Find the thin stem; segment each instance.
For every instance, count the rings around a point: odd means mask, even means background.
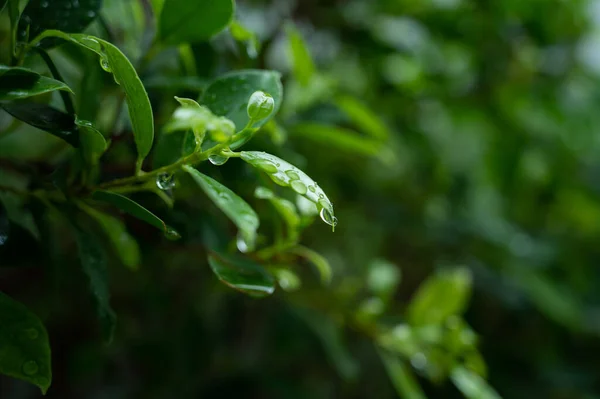
[[[182,158],[173,164],[165,166],[143,174],[114,180],[101,184],[92,189],[109,189],[115,187],[132,184],[142,183],[154,178],[158,175],[164,173],[168,173],[168,174],[176,172],[182,166],[188,164],[195,164],[207,160],[209,156],[215,153],[218,153],[229,144],[227,143],[216,146],[202,153],[194,153],[186,157]]]

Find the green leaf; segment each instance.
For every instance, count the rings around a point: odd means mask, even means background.
[[[278,197],[270,190],[264,187],[260,186],[255,189],[255,197],[268,200],[282,217],[288,227],[288,234],[292,239],[296,239],[298,234],[298,230],[301,220],[294,204],[286,199]]]
[[[113,336],[116,323],[116,316],[110,305],[110,295],[108,279],[108,274],[105,250],[96,236],[84,228],[78,223],[73,222],[72,214],[66,216],[71,219],[78,248],[78,252],[81,264],[84,272],[89,279],[91,292],[95,300],[98,316],[102,329],[102,334],[106,342],[111,342]]]
[[[167,44],[176,45],[174,44],[201,42],[206,40],[218,33],[227,27],[233,16],[235,5],[233,0],[165,0],[161,12],[159,20],[159,31],[158,36],[161,41]]]
[[[33,71],[24,68],[16,67],[8,67],[0,64],[0,101],[7,101],[21,99],[46,93],[58,90],[62,90],[72,92],[70,88],[63,82],[47,77],[41,75]]]
[[[471,291],[471,282],[472,278],[469,270],[465,268],[459,268],[452,270],[448,270],[442,271],[428,278],[420,287],[413,297],[407,309],[407,316],[410,323],[414,325],[439,324],[445,321],[449,316],[461,314],[468,303]]]
[[[75,7],[73,0],[29,0],[21,16],[19,24],[19,40],[24,40],[28,29],[30,38],[34,38],[39,34],[46,30],[57,29],[69,33],[75,33],[82,32],[98,15],[102,4],[102,0],[77,0]],[[52,44],[47,41],[46,45]]]
[[[464,367],[458,366],[453,369],[450,376],[451,379],[455,385],[463,394],[467,399],[501,399],[501,396],[478,375]]]
[[[118,48],[108,42],[90,35],[78,34],[67,34],[54,30],[49,30],[39,36],[38,40],[48,37],[58,37],[86,48],[100,55],[100,63],[104,70],[113,74],[115,80],[124,90],[138,154],[138,170],[141,166],[141,161],[147,156],[151,149],[154,137],[154,126],[152,108],[146,91],[132,64]]]
[[[137,242],[127,231],[124,223],[120,220],[110,215],[106,214],[84,204],[80,203],[80,207],[97,222],[111,242],[121,262],[127,267],[132,270],[137,270],[140,263],[140,251]]]
[[[240,151],[242,159],[253,166],[262,170],[268,174],[275,183],[285,187],[290,187],[296,192],[313,202],[318,208],[323,221],[335,228],[337,220],[334,215],[332,203],[315,181],[298,168],[275,156],[264,152],[250,151]]]
[[[155,227],[163,232],[167,238],[179,238],[178,233],[166,225],[165,222],[148,210],[136,202],[120,194],[103,190],[99,190],[92,193],[92,198],[96,200],[108,203],[133,216]]]
[[[310,249],[299,245],[292,248],[287,252],[289,252],[303,257],[310,261],[315,267],[320,275],[321,281],[324,284],[330,284],[332,277],[332,270],[330,265],[326,258],[314,251]]]
[[[235,126],[231,121],[224,117],[214,115],[208,108],[200,105],[195,101],[191,99],[175,97],[175,99],[182,105],[175,110],[171,119],[164,129],[165,133],[171,133],[177,131],[183,131],[192,130],[196,139],[197,147],[201,146],[207,131],[213,141],[220,143],[229,141],[235,132]]]
[[[383,363],[387,373],[396,391],[401,398],[406,399],[427,399],[419,384],[416,378],[409,367],[405,365],[399,357],[384,350],[379,349],[378,353]]]
[[[0,107],[17,119],[18,119],[32,126],[52,134],[62,139],[74,147],[80,147],[79,131],[75,121],[74,115],[70,115],[47,105],[35,103],[13,102],[8,103],[0,103]]]
[[[187,156],[193,153],[195,149],[195,139],[192,131],[188,131],[180,134],[168,134],[162,133],[159,137],[153,153],[153,159],[152,166],[155,169],[175,163],[183,157]]]
[[[254,123],[254,127],[260,127],[269,121],[277,112],[281,105],[283,94],[281,82],[281,76],[278,72],[263,70],[243,70],[223,75],[210,83],[201,97],[200,102],[208,107],[211,111],[217,115],[224,116],[234,123],[238,132],[249,123],[249,118],[247,114],[247,104],[252,94],[257,91],[262,91],[272,96],[274,100],[274,112],[268,117]]]
[[[293,68],[294,76],[300,84],[306,86],[310,81],[315,72],[315,66],[308,48],[305,42],[295,26],[291,24],[286,24],[286,32],[288,37]]]
[[[363,136],[352,130],[335,126],[311,122],[295,124],[290,130],[293,135],[304,137],[329,147],[342,150],[351,153],[366,156],[379,156],[382,149],[382,141]]]
[[[385,125],[375,113],[360,101],[350,96],[341,95],[335,98],[335,105],[343,111],[356,125],[359,128],[366,133],[375,138],[381,140],[388,140],[390,135],[389,131]]]
[[[237,257],[216,253],[211,253],[208,258],[209,265],[213,271],[222,282],[231,287],[246,294],[256,297],[262,297],[270,295],[275,291],[275,279],[262,266],[245,258]]]
[[[196,182],[209,197],[234,223],[238,227],[240,234],[238,237],[238,250],[245,252],[253,250],[255,245],[257,230],[259,226],[259,219],[255,211],[251,208],[249,204],[231,190],[215,180],[201,173],[192,167],[185,164],[182,169],[189,173]]]
[[[45,50],[40,47],[34,47],[34,48],[45,62],[53,77],[55,79],[61,82],[64,82],[64,79],[58,70],[52,59],[49,54]],[[59,91],[62,100],[65,107],[65,111],[70,114],[75,114],[75,109],[72,100],[69,94],[63,90]]]
[[[107,145],[106,141],[103,135],[93,126],[91,122],[76,119],[75,122],[79,129],[80,137],[81,151],[85,162],[89,165],[95,166],[106,149]]]
[[[4,9],[5,7],[8,2],[8,0],[0,0],[0,14]]]
[[[48,335],[44,326],[37,316],[31,312],[22,304],[0,292],[0,373],[32,383],[39,387],[44,395],[51,384],[52,377],[51,364],[51,356]]]

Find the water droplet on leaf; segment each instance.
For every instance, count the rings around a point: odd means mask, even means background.
[[[38,372],[39,368],[38,364],[35,361],[31,360],[27,361],[23,364],[22,369],[23,373],[30,376],[35,374]]]
[[[270,176],[273,181],[277,184],[281,186],[288,186],[288,183],[275,174],[273,174]]]
[[[290,185],[291,185],[291,188],[299,194],[304,195],[302,194],[306,194],[307,190],[307,188],[305,184],[298,180],[293,180]]]
[[[175,180],[173,175],[168,173],[162,173],[156,176],[156,184],[158,188],[164,191],[172,189],[175,187]]]
[[[323,221],[324,222],[329,225],[332,226],[333,231],[334,230],[338,222],[337,218],[330,211],[324,207],[323,207],[320,212],[320,217]]]
[[[176,230],[171,227],[167,227],[167,229],[164,234],[167,239],[172,241],[177,240],[181,238],[181,236]]]
[[[257,162],[256,165],[257,166],[264,171],[271,174],[272,173],[276,173],[277,171],[277,167],[273,164],[271,162],[265,161],[259,161],[261,162]]]
[[[100,60],[100,64],[103,70],[107,71],[105,72],[110,72],[112,71],[110,67],[110,65],[107,59],[105,58],[101,58]]]
[[[316,191],[316,190],[315,186],[309,186],[308,188],[311,192],[315,193]]]
[[[218,166],[222,165],[228,161],[229,157],[224,156],[222,155],[217,154],[209,156],[209,161],[214,165]]]
[[[288,177],[293,180],[297,180],[301,178],[300,177],[295,171],[291,170],[288,170],[285,172]]]

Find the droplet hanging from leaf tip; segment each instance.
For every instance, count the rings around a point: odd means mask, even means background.
[[[324,222],[329,225],[332,226],[332,230],[333,232],[339,220],[335,217],[331,211],[324,207],[323,207],[320,212],[320,217],[323,221]]]
[[[172,241],[177,240],[181,238],[181,236],[175,229],[171,227],[167,227],[167,228],[164,234],[167,239]]]
[[[225,164],[228,160],[230,158],[219,154],[215,154],[208,157],[209,161],[214,165],[219,166]]]
[[[160,173],[159,175],[158,173],[156,180],[156,184],[158,188],[164,191],[172,189],[175,187],[175,180],[173,175],[168,173]]]

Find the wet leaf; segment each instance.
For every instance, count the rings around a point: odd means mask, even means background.
[[[281,82],[281,76],[278,72],[263,70],[243,70],[222,75],[210,83],[201,97],[200,102],[208,107],[211,111],[217,115],[224,116],[230,120],[235,124],[237,131],[242,129],[248,124],[249,120],[247,112],[247,105],[250,98],[255,91],[262,91],[273,97],[274,103],[274,110],[270,116],[254,123],[254,127],[260,127],[269,121],[277,112],[281,105],[283,94]]]
[[[471,291],[471,274],[469,270],[465,268],[456,268],[458,269],[442,271],[430,277],[422,284],[414,295],[407,309],[407,316],[410,323],[414,325],[437,324],[444,322],[449,316],[461,314],[468,302]]]
[[[253,166],[267,173],[275,183],[282,186],[291,188],[296,192],[314,203],[319,210],[323,221],[335,228],[337,221],[334,215],[333,209],[333,205],[318,184],[302,171],[296,167],[281,159],[273,155],[264,152],[252,151],[241,151],[241,158]]]
[[[233,0],[165,0],[159,18],[159,39],[166,44],[170,44],[193,43],[207,40],[227,27],[233,16],[234,8],[235,4]]]
[[[243,242],[238,242],[238,248],[243,252],[250,251],[254,249],[256,238],[257,230],[259,226],[259,219],[255,211],[251,208],[249,204],[231,190],[215,180],[201,173],[192,167],[185,165],[182,169],[190,174],[196,182],[209,197],[236,225],[240,232],[240,238]]]
[[[58,90],[73,92],[65,83],[55,79],[43,76],[33,71],[24,68],[16,67],[8,67],[0,64],[0,101],[7,101],[21,99],[46,93]]]
[[[105,151],[107,146],[104,136],[93,126],[91,122],[76,119],[75,123],[79,127],[81,149],[82,155],[86,163],[93,166],[97,164],[100,158]]]
[[[75,117],[44,104],[20,102],[10,102],[8,103],[0,103],[0,107],[17,119],[18,119],[32,126],[52,134],[62,139],[74,147],[80,147],[79,129],[75,123]]]
[[[138,155],[138,167],[149,152],[153,144],[154,134],[153,113],[147,93],[133,66],[123,53],[115,46],[108,42],[90,35],[80,34],[67,34],[54,30],[50,30],[43,33],[39,38],[58,37],[81,46],[94,52],[100,56],[100,64],[104,70],[113,74],[115,80],[124,90]]]
[[[29,29],[29,38],[32,39],[45,30],[53,29],[57,29],[67,33],[76,33],[81,32],[97,17],[102,6],[102,0],[78,0],[75,2],[72,0],[29,0],[22,14],[19,24],[18,36],[19,40],[25,40],[27,28]],[[56,44],[54,42],[45,42],[46,47]]]
[[[51,384],[52,377],[51,364],[51,356],[48,335],[44,326],[37,316],[30,311],[22,304],[0,292],[0,373],[29,382],[39,387],[44,395]]]
[[[161,219],[145,208],[136,202],[120,194],[108,191],[99,190],[92,193],[92,199],[108,203],[133,216],[153,226],[167,234],[169,234],[169,228]]]
[[[307,45],[295,26],[291,24],[286,24],[286,32],[289,42],[289,47],[292,58],[292,61],[294,76],[301,85],[307,85],[315,72],[315,66]]]
[[[261,265],[244,258],[216,253],[212,253],[208,258],[209,264],[213,271],[222,282],[231,287],[246,294],[256,297],[262,297],[270,295],[275,291],[275,279]]]

